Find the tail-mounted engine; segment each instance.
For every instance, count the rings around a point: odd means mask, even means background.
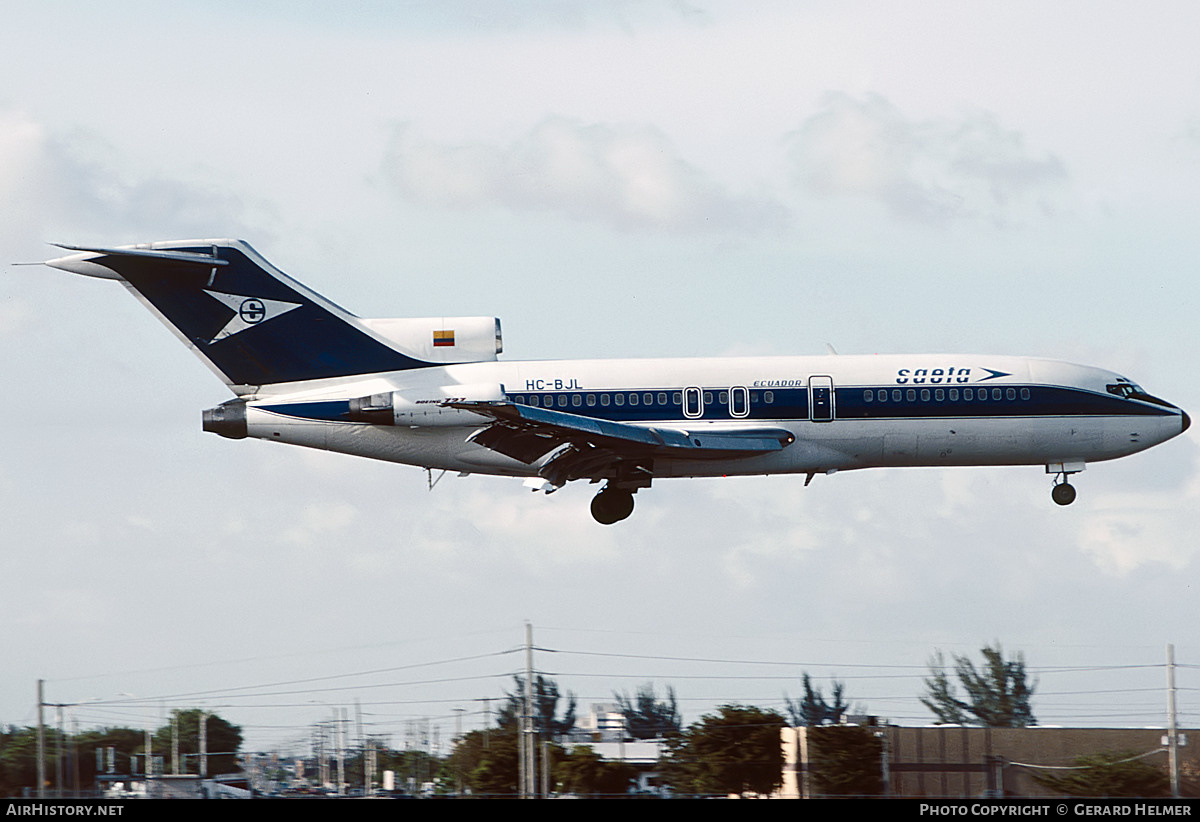
[[[377,425],[418,426],[465,426],[482,424],[490,419],[466,410],[447,407],[448,402],[481,401],[497,401],[505,399],[503,388],[499,383],[445,386],[423,390],[412,389],[370,395],[349,400],[349,420]]]

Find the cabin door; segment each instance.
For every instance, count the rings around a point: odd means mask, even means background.
[[[831,376],[810,376],[809,385],[809,399],[812,422],[828,422],[834,420],[834,391]]]

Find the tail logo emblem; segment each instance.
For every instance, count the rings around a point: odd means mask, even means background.
[[[249,324],[256,324],[262,321],[266,316],[266,311],[262,301],[256,298],[250,298],[243,301],[239,309],[239,315],[243,321]]]
[[[214,291],[205,289],[206,293],[233,311],[233,315],[227,323],[210,342],[211,344],[278,317],[301,306],[301,304]]]

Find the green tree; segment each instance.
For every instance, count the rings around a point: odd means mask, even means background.
[[[638,688],[636,695],[632,698],[623,692],[614,696],[625,719],[626,733],[634,739],[656,739],[681,730],[681,721],[674,690],[671,686],[667,687],[666,698],[661,701],[657,698],[653,684],[648,683]]]
[[[458,740],[447,762],[447,766],[466,791],[477,796],[516,796],[518,787],[518,766],[517,731],[515,725],[496,729],[478,730],[467,733]]]
[[[636,776],[636,769],[627,763],[605,760],[589,746],[574,746],[555,767],[555,776],[562,790],[585,797],[610,796],[621,796],[627,794],[630,786]]]
[[[0,734],[0,796],[13,797],[21,796],[24,788],[35,789],[37,779],[36,748],[37,732],[33,727],[20,728],[10,726]]]
[[[882,761],[882,742],[869,728],[855,725],[811,727],[812,772],[815,789],[825,796],[876,796],[883,794]]]
[[[926,694],[920,701],[935,714],[939,722],[951,724],[974,724],[986,727],[1024,727],[1037,724],[1030,705],[1035,686],[1028,683],[1023,654],[1019,653],[1012,659],[1006,660],[1001,645],[982,648],[983,664],[979,668],[966,656],[953,655],[954,673],[966,693],[966,699],[958,699],[955,686],[947,673],[944,655],[939,650],[929,662],[930,676],[925,679]]]
[[[809,674],[803,673],[804,697],[798,701],[793,701],[785,694],[785,701],[793,725],[808,727],[839,723],[848,711],[850,706],[844,700],[844,682],[833,681],[830,701],[826,701],[820,689],[813,686]]]
[[[1134,753],[1127,752],[1105,752],[1076,757],[1074,761],[1077,770],[1060,773],[1035,774],[1033,778],[1044,787],[1069,796],[1088,797],[1160,797],[1169,795],[1170,780],[1163,771],[1147,763]]]
[[[386,770],[394,771],[398,790],[405,792],[418,792],[424,783],[447,778],[453,787],[452,771],[448,774],[444,773],[444,765],[447,760],[440,759],[423,750],[415,749],[395,750],[380,746],[376,751],[375,756],[377,769],[376,776]],[[363,783],[362,771],[363,755],[360,753],[346,763],[347,781],[356,786]]]
[[[519,721],[524,712],[524,679],[514,676],[514,692],[506,692],[506,700],[497,713],[496,727],[469,733],[460,738],[442,770],[449,774],[455,784],[460,784],[474,795],[491,796],[513,796],[518,792]],[[559,702],[563,698],[555,681],[539,675],[534,679],[533,705],[535,724],[542,740],[564,735],[575,725],[576,701],[573,694],[566,694],[567,705],[559,719]],[[552,765],[563,756],[562,747],[552,743],[549,747]],[[539,762],[543,747],[538,744]]]
[[[568,691],[566,698],[567,704],[561,719],[557,719],[558,703],[562,697],[556,682],[537,674],[534,680],[533,699],[534,720],[539,733],[552,738],[566,734],[575,726],[576,697]],[[506,702],[498,710],[498,724],[502,727],[517,727],[519,719],[524,714],[524,679],[519,676],[514,676],[515,688],[514,692],[506,693]]]
[[[242,741],[241,727],[232,724],[215,714],[197,709],[174,709],[171,714],[177,720],[181,761],[180,768],[182,773],[199,774],[199,728],[202,714],[207,715],[207,729],[206,750],[209,751],[207,773],[211,775],[237,772],[239,768],[237,761]],[[172,724],[168,723],[157,730],[153,736],[152,744],[155,757],[162,754],[165,770],[170,773],[172,745]]]
[[[668,739],[666,752],[659,762],[664,778],[677,792],[710,795],[744,794],[748,793],[767,794],[780,785],[783,761],[780,731],[787,726],[785,718],[777,712],[750,706],[724,705],[714,714],[706,715],[681,733]]]

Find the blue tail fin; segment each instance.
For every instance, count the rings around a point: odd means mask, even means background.
[[[79,253],[46,262],[49,266],[77,273],[122,281],[238,394],[251,393],[257,386],[419,368],[434,364],[406,354],[398,345],[372,330],[367,324],[278,271],[245,242],[237,240],[193,240],[114,248],[61,247]]]

